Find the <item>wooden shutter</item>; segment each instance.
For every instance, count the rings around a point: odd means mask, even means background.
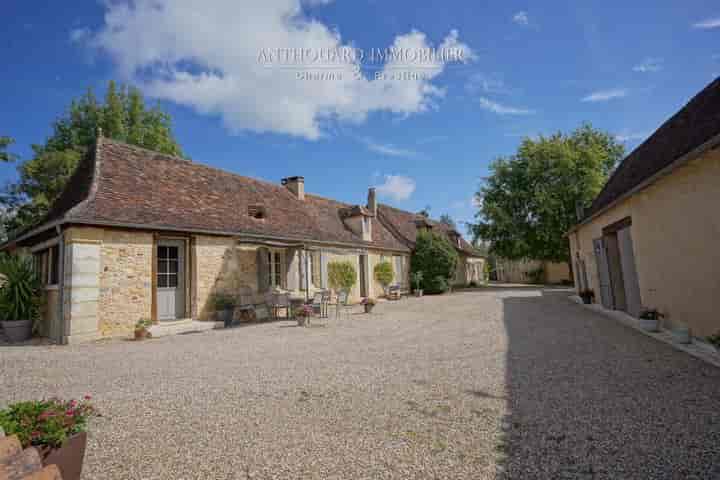
[[[269,252],[267,248],[262,247],[257,249],[257,264],[258,286],[258,293],[264,293],[269,290],[270,280],[269,276],[270,274],[270,268],[268,256]]]

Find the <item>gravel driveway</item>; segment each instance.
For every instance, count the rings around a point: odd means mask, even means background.
[[[84,479],[332,479],[633,478],[720,478],[720,370],[570,302],[566,292],[527,288],[471,292],[378,304],[372,316],[356,314],[324,327],[298,328],[287,322],[259,324],[234,329],[161,338],[145,342],[115,341],[79,346],[0,347],[0,403],[52,395],[75,396],[91,393],[104,416],[93,421]]]

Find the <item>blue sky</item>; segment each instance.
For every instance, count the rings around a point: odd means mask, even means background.
[[[383,202],[414,211],[430,204],[433,217],[445,212],[461,221],[473,219],[472,195],[494,157],[513,153],[523,136],[571,130],[585,120],[614,133],[631,149],[720,73],[720,5],[710,1],[486,2],[455,0],[436,2],[361,0],[265,0],[261,2],[140,0],[133,2],[7,2],[0,46],[5,67],[1,78],[0,134],[17,139],[12,151],[27,159],[31,143],[41,143],[50,133],[50,122],[90,85],[100,94],[109,78],[135,84],[172,114],[177,139],[192,160],[275,182],[288,175],[305,175],[307,191],[357,204],[364,200],[368,186],[377,185]],[[362,63],[363,81],[297,79],[297,71],[315,71],[310,64],[296,71],[276,64],[261,66],[257,61],[260,48],[321,48],[326,46],[383,49],[394,44],[416,48],[451,46],[463,51],[465,61],[409,70],[431,74],[426,80],[374,82],[373,74],[384,66]],[[14,166],[1,166],[0,177],[4,183],[16,177]]]

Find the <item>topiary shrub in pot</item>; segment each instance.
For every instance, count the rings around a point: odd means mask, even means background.
[[[8,435],[16,435],[23,448],[34,447],[38,450],[44,465],[56,464],[61,473],[63,480],[80,480],[87,438],[87,428],[89,419],[97,414],[95,409],[90,403],[90,396],[86,395],[82,401],[53,399],[37,401],[27,401],[15,403],[0,411],[0,427]]]
[[[388,286],[392,283],[394,276],[394,271],[391,263],[387,261],[383,261],[375,265],[374,270],[374,275],[376,280],[382,285],[384,293],[387,293]]]
[[[348,261],[334,261],[327,264],[328,272],[328,282],[330,287],[337,292],[341,291],[349,293],[357,281],[357,272],[353,264]]]
[[[7,338],[11,342],[19,342],[27,340],[37,328],[37,323],[42,305],[42,284],[34,266],[32,257],[28,255],[22,255],[4,253],[0,255],[0,322]]]

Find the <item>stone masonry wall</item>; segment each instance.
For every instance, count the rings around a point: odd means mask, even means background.
[[[257,247],[248,245],[236,245],[236,241],[230,237],[208,236],[197,236],[195,240],[195,255],[196,263],[194,271],[196,310],[193,315],[202,320],[210,320],[214,311],[212,300],[213,294],[235,294],[243,287],[249,287],[253,292],[257,292],[257,268],[256,263]]]
[[[130,333],[139,319],[151,318],[152,300],[152,259],[153,237],[152,233],[133,231],[124,231],[105,229],[103,233],[101,252],[99,315],[99,327],[101,335],[106,336]]]

